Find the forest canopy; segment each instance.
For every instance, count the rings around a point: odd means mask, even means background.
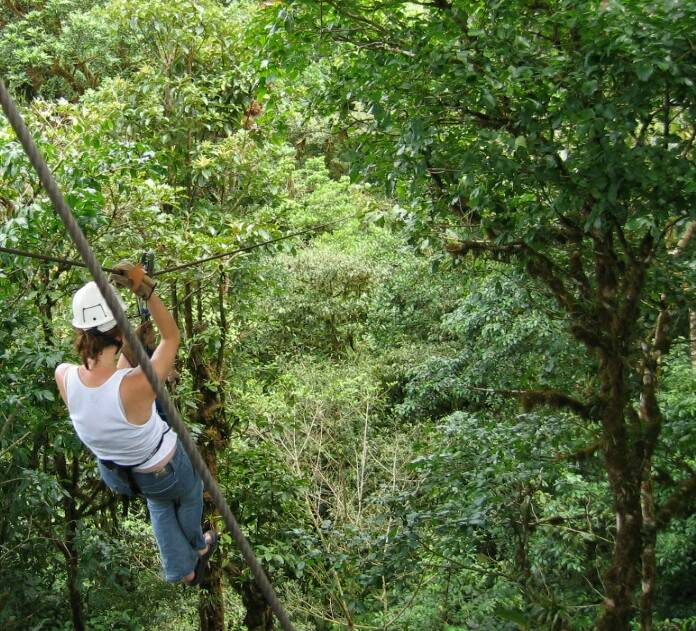
[[[262,1],[4,0],[0,5],[0,75],[12,94],[102,266],[154,257],[158,290],[177,320],[182,340],[169,390],[297,630],[672,630],[696,628],[696,263],[696,4],[679,0],[425,0],[266,0]],[[163,581],[144,501],[114,494],[102,482],[93,456],[76,436],[52,377],[58,363],[76,360],[70,316],[71,297],[90,275],[69,262],[80,258],[6,119],[0,116],[0,438],[0,626],[4,629],[180,629],[269,631],[278,625],[208,496],[204,516],[223,533],[208,582],[197,591]],[[134,300],[124,296],[134,326],[145,317]],[[13,254],[12,249],[66,260],[60,262]],[[268,242],[232,256],[207,258]]]

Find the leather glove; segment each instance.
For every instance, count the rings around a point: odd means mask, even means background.
[[[152,320],[147,320],[136,328],[135,333],[143,345],[148,355],[151,355],[156,346],[156,340]],[[125,340],[122,347],[122,352],[132,367],[138,367],[138,362],[135,358],[135,354]]]
[[[118,286],[125,287],[132,290],[139,298],[147,301],[151,296],[155,288],[156,284],[145,272],[144,268],[140,265],[134,265],[126,261],[121,261],[114,268],[118,272],[113,272],[110,276],[111,282]]]

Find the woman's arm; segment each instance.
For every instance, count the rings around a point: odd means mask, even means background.
[[[160,334],[160,342],[157,346],[150,360],[154,370],[161,380],[165,380],[173,368],[180,341],[179,330],[173,317],[159,297],[153,292],[148,301],[148,308]],[[150,418],[152,405],[156,395],[140,366],[133,370],[123,379],[120,392],[125,414],[128,421],[137,424],[144,423]]]
[[[67,371],[71,364],[67,363],[62,363],[56,367],[54,375],[57,386],[61,397],[67,406],[67,398],[65,384],[65,376]]]
[[[157,346],[150,360],[159,377],[164,381],[168,376],[173,368],[180,341],[180,336],[178,328],[173,316],[158,296],[154,292],[148,303],[148,308],[154,321],[158,328],[160,335],[160,342]]]

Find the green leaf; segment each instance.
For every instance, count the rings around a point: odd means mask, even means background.
[[[645,62],[641,62],[636,65],[635,70],[636,74],[641,81],[648,81],[652,75],[654,71],[654,67],[651,63]]]
[[[495,615],[498,617],[518,625],[524,629],[529,629],[530,622],[527,616],[520,611],[507,608],[500,607],[495,610]]]

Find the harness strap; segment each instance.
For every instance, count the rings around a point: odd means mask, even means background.
[[[132,465],[122,465],[110,460],[99,460],[103,465],[110,470],[116,470],[120,475],[125,476],[131,490],[134,495],[142,495],[142,492],[138,485],[134,475],[134,469],[142,465],[155,455],[161,446],[165,435],[172,429],[169,425],[166,430],[162,433],[157,445],[147,458],[136,464]]]

